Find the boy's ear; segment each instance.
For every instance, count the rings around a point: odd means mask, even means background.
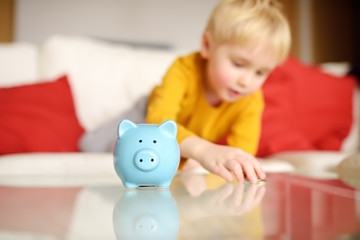
[[[207,31],[203,33],[201,44],[201,48],[200,53],[203,58],[207,59],[209,55],[210,47],[210,38],[209,31],[208,33]]]

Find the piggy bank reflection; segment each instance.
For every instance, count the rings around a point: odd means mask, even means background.
[[[118,130],[118,138],[114,150],[114,165],[116,172],[121,179],[125,187],[130,188],[135,188],[141,186],[154,186],[168,188],[178,168],[180,160],[180,153],[178,143],[176,139],[177,131],[177,126],[174,121],[168,120],[158,125],[152,124],[136,124],[128,120],[122,120],[119,125]]]
[[[167,240],[176,239],[179,229],[179,213],[176,203],[172,197],[169,189],[157,189],[153,188],[149,190],[141,190],[144,188],[139,188],[137,189],[125,191],[124,195],[119,199],[115,205],[113,215],[113,225],[116,237],[119,240],[140,240],[144,239],[149,240]]]

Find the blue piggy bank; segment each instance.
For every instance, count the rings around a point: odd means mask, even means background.
[[[168,120],[158,125],[152,124],[136,124],[128,120],[122,120],[119,125],[118,130],[118,138],[114,150],[114,167],[118,176],[120,177],[125,187],[130,188],[134,188],[144,186],[156,186],[162,188],[166,188],[170,187],[171,182],[178,168],[180,160],[180,152],[178,143],[176,139],[177,131],[177,126],[174,121]]]

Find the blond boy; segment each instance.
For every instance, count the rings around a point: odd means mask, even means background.
[[[223,0],[213,10],[203,34],[200,51],[177,59],[169,69],[160,86],[155,87],[150,96],[148,106],[146,119],[148,123],[159,123],[168,119],[176,120],[178,127],[178,138],[183,166],[188,158],[188,165],[192,161],[200,164],[209,171],[222,177],[228,181],[232,181],[234,176],[241,183],[246,177],[251,183],[265,178],[265,173],[257,160],[252,156],[256,154],[260,133],[262,112],[264,107],[264,103],[261,87],[271,71],[285,59],[288,54],[291,40],[289,26],[287,21],[281,12],[276,1],[264,0]],[[225,141],[226,145],[218,144]]]

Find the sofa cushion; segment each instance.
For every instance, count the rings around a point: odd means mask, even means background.
[[[91,131],[130,108],[137,99],[149,93],[155,84],[159,83],[167,68],[176,56],[175,52],[167,50],[136,48],[128,45],[109,43],[104,41],[87,38],[66,36],[54,36],[45,42],[44,46],[41,52],[39,66],[41,78],[53,78],[62,74],[66,73],[69,77],[74,96],[76,108],[78,112],[79,120],[87,131]]]
[[[30,152],[73,152],[78,150],[77,145],[78,140],[84,131],[79,123],[75,112],[71,90],[68,83],[67,77],[63,76],[55,81],[20,86],[8,88],[0,88],[0,154],[4,154]]]
[[[121,181],[114,170],[113,163],[113,153],[92,153],[74,152],[72,153],[24,153],[4,155],[0,157],[0,185],[44,187],[64,186],[73,187],[88,185],[94,186],[99,185],[107,185],[116,184],[117,186],[121,185]]]
[[[360,153],[356,153],[351,155],[347,157],[338,164],[336,168],[336,172],[337,172],[340,179],[351,186],[352,186],[357,189],[360,189]]]
[[[0,87],[7,87],[18,86],[24,84],[28,84],[33,83],[37,80],[38,60],[38,49],[35,45],[28,43],[2,43],[0,46]]]
[[[338,164],[350,154],[334,151],[320,151],[316,150],[314,151],[291,151],[278,153],[270,156],[264,161],[278,161],[286,163],[292,165],[296,174],[307,176],[315,178],[339,178],[335,171]]]
[[[272,154],[284,151],[299,150],[339,150],[343,141],[348,135],[352,124],[353,116],[353,95],[356,85],[355,79],[349,76],[339,77],[333,76],[322,72],[319,68],[312,66],[308,66],[293,58],[289,58],[285,63],[274,70],[267,80],[263,87],[264,94],[266,105],[263,117],[263,126],[259,149],[257,155],[260,157],[265,157]]]

